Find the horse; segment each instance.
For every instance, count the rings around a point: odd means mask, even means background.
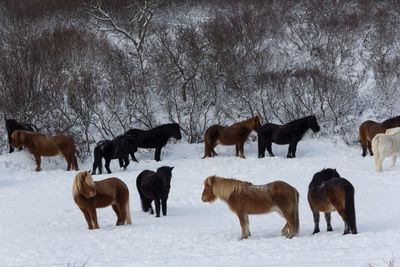
[[[105,160],[105,167],[109,175],[111,172],[109,166],[112,159],[117,159],[118,157],[120,167],[126,169],[129,164],[129,155],[137,151],[136,145],[131,145],[134,141],[132,137],[124,135],[118,135],[115,139],[111,140],[102,140],[98,142],[94,150],[94,157],[93,170],[92,174],[95,175],[96,173],[96,169],[98,168],[100,174],[102,174],[102,158],[106,159]],[[136,158],[133,156],[133,160],[137,162]]]
[[[15,148],[19,148],[23,146],[27,148],[29,152],[33,155],[36,161],[36,171],[41,171],[41,156],[55,156],[61,153],[64,157],[68,164],[67,171],[72,170],[79,170],[77,160],[75,154],[75,143],[72,137],[60,134],[53,136],[48,137],[41,133],[22,130],[16,130],[11,134],[12,140],[11,145]]]
[[[161,149],[165,146],[170,138],[173,137],[179,141],[182,137],[179,124],[175,123],[165,124],[161,125],[149,130],[133,129],[129,130],[123,135],[132,136],[134,140],[134,146],[133,150],[140,148],[155,148],[155,154],[154,159],[157,161],[161,161],[160,157],[161,153]],[[132,159],[137,161],[133,153],[131,153]]]
[[[392,167],[394,167],[397,159],[397,157],[400,153],[400,131],[390,134],[384,134],[380,133],[375,135],[375,136],[372,140],[372,149],[374,156],[375,164],[377,173],[383,171],[382,167],[382,163],[386,156],[392,156]]]
[[[210,176],[204,180],[204,189],[201,197],[203,202],[214,202],[218,197],[227,203],[229,207],[239,218],[242,231],[241,239],[247,239],[251,234],[249,228],[249,223],[248,214],[261,214],[276,211],[287,221],[281,232],[281,235],[291,238],[299,234],[299,213],[298,209],[299,197],[299,193],[295,188],[283,181],[276,181],[263,185],[254,185],[250,182],[213,176]]]
[[[399,127],[400,125],[400,116],[398,116],[386,120],[381,123],[376,122],[371,120],[368,120],[362,123],[359,128],[359,133],[362,149],[362,156],[364,157],[366,156],[367,148],[368,146],[369,153],[372,157],[373,155],[373,150],[372,152],[371,144],[372,140],[376,134],[381,133],[385,133],[386,129],[390,128]]]
[[[141,201],[142,209],[145,213],[146,212],[150,211],[150,214],[154,214],[154,211],[152,207],[151,202],[154,200],[156,211],[156,217],[160,217],[160,201],[161,203],[163,216],[167,216],[167,201],[170,189],[170,184],[172,176],[172,169],[175,167],[163,166],[158,168],[156,172],[148,170],[142,171],[138,176],[136,180],[137,189],[139,193]]]
[[[116,225],[132,224],[129,205],[129,191],[127,185],[120,179],[113,177],[98,181],[93,181],[90,170],[78,173],[75,177],[72,188],[72,193],[74,201],[82,212],[88,224],[88,229],[99,229],[97,218],[96,208],[103,208],[111,205],[117,216],[117,220]]]
[[[325,218],[327,225],[327,231],[332,231],[331,220],[331,212],[336,210],[342,218],[345,226],[343,235],[350,233],[357,234],[356,219],[354,200],[354,193],[355,191],[353,186],[347,179],[340,177],[340,176],[335,169],[328,168],[314,174],[314,175],[309,185],[308,196],[307,196],[309,204],[313,214],[314,222],[314,229],[313,234],[320,232],[319,225],[319,213],[320,211],[325,213]]]
[[[5,119],[5,126],[8,134],[9,152],[10,153],[11,153],[15,150],[14,149],[11,145],[11,139],[12,141],[11,135],[15,130],[19,130],[34,131],[34,126],[35,128],[37,127],[32,124],[19,122],[14,119]],[[22,148],[21,146],[20,151]]]
[[[283,125],[279,125],[271,123],[267,123],[260,127],[258,134],[258,157],[261,158],[265,157],[265,149],[267,149],[271,157],[274,156],[272,149],[272,142],[282,145],[283,144],[289,144],[287,158],[292,158],[296,157],[296,151],[298,142],[300,141],[307,130],[310,129],[315,133],[320,131],[320,126],[318,125],[316,117],[312,115],[299,119],[293,121]]]
[[[235,123],[230,126],[213,125],[206,130],[204,134],[205,153],[202,158],[211,157],[218,155],[217,154],[214,149],[218,143],[227,146],[232,145],[236,145],[236,156],[238,157],[240,153],[240,158],[245,158],[244,151],[244,144],[247,140],[250,134],[253,130],[257,131],[261,125],[259,116],[256,116],[249,119],[239,122]]]

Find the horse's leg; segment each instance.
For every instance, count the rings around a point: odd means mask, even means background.
[[[157,161],[161,161],[160,157],[161,153],[161,151],[162,147],[157,147],[155,151],[155,160]]]
[[[133,161],[138,162],[137,158],[136,160],[134,153],[136,152],[134,152],[130,153],[131,156]]]
[[[327,226],[327,231],[332,231],[331,220],[331,213],[329,212],[325,212],[325,218]]]
[[[121,225],[123,221],[122,221],[120,212],[119,211],[118,206],[116,204],[112,204],[112,207],[117,216],[117,220],[116,225]]]
[[[283,236],[287,237],[289,232],[289,225],[287,222],[283,228],[282,228],[281,232],[281,236]]]
[[[345,209],[337,209],[337,210],[339,214],[342,218],[344,222],[344,231],[343,235],[349,234],[350,233],[350,229],[348,224],[347,223],[347,219]]]
[[[116,225],[124,225],[126,220],[127,215],[126,210],[126,208],[124,204],[120,201],[118,201],[120,202],[116,204],[116,207],[118,211],[120,223],[118,224]],[[116,222],[118,223],[118,221]]]
[[[244,150],[244,142],[243,142],[239,144],[239,148],[240,156],[241,158],[245,159]]]
[[[213,157],[218,155],[214,149],[216,146],[217,145],[213,145],[211,148],[211,156]]]
[[[61,151],[61,152],[63,156],[67,162],[67,171],[71,170],[71,162],[70,153],[67,153],[67,151]]]
[[[161,201],[163,202],[161,202],[162,206],[162,210],[163,216],[166,216],[167,214],[167,198],[163,198]]]
[[[296,153],[298,141],[294,141],[294,143],[292,145],[292,158],[295,158],[296,157]]]
[[[360,131],[360,135],[362,150],[362,156],[364,157],[366,156],[367,148],[367,141],[366,137],[364,137],[361,133]]]
[[[97,208],[93,207],[89,209],[89,213],[92,221],[94,225],[94,229],[99,229],[98,221],[97,220],[97,216],[96,209]]]
[[[372,142],[371,141],[367,141],[369,153],[371,157],[372,156],[374,155],[372,150],[371,145]]]
[[[126,169],[129,164],[129,154],[128,154],[122,159],[126,162],[125,163],[123,166],[124,170],[126,170]]]
[[[40,154],[34,154],[35,159],[37,167],[36,166],[36,171],[40,171],[42,170],[41,167],[41,158]]]
[[[108,158],[106,159],[105,160],[105,168],[107,171],[109,175],[111,172],[110,168],[109,167],[111,160],[112,159]]]
[[[394,167],[397,159],[397,156],[392,156],[392,166],[390,167]]]
[[[239,157],[239,146],[237,143],[235,146],[235,152],[236,150],[235,156],[238,157]]]
[[[268,152],[271,157],[274,157],[275,156],[272,151],[272,143],[269,139],[266,143],[266,147]],[[265,154],[265,147],[264,149],[264,156]]]
[[[156,211],[156,217],[160,217],[160,200],[161,199],[157,198],[155,199],[154,199]]]
[[[312,210],[313,214],[314,224],[314,229],[313,234],[318,233],[320,232],[319,223],[320,216],[319,211],[315,210]]]
[[[80,209],[82,212],[88,225],[88,229],[92,230],[93,228],[93,224],[89,213],[86,209],[80,208]]]
[[[378,172],[382,172],[383,170],[383,161],[384,157],[380,152],[380,156],[376,159],[375,159],[377,164],[376,167],[376,169]]]
[[[123,158],[118,158],[120,168],[122,168],[124,165]]]
[[[247,228],[246,229],[248,237],[249,236],[251,236],[251,233],[249,227],[249,218],[247,213],[246,216],[245,216]]]
[[[246,219],[246,214],[243,212],[236,212],[237,215],[239,219],[242,231],[241,240],[246,239],[248,238],[248,234],[247,231],[248,227]]]
[[[15,150],[14,149],[11,145],[10,143],[10,145],[9,148],[10,146],[9,153],[11,153]]]

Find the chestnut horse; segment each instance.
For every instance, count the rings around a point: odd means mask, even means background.
[[[61,153],[64,157],[68,163],[67,170],[78,170],[78,165],[77,160],[75,154],[75,143],[72,137],[66,136],[61,134],[54,136],[48,137],[41,133],[22,130],[17,130],[12,133],[11,137],[12,137],[11,145],[16,148],[20,148],[22,146],[26,147],[29,151],[35,158],[37,167],[36,166],[36,171],[41,171],[41,156],[55,156]]]
[[[381,133],[385,133],[386,129],[390,128],[399,127],[400,125],[400,116],[396,116],[398,117],[391,118],[386,120],[381,123],[376,122],[371,120],[368,120],[362,123],[359,128],[359,133],[362,149],[363,150],[362,155],[364,157],[366,156],[367,148],[368,146],[369,153],[372,157],[373,156],[373,152],[371,146],[372,139],[373,139],[376,134]]]
[[[357,234],[355,209],[354,200],[354,187],[347,179],[340,177],[336,170],[328,168],[321,171],[315,174],[314,175],[309,185],[308,196],[308,201],[313,214],[314,222],[314,230],[313,234],[320,232],[319,225],[319,213],[320,211],[325,213],[325,218],[327,225],[327,231],[332,231],[331,220],[331,212],[336,210],[342,218],[345,225],[344,234],[352,233],[353,234]]]
[[[240,157],[245,158],[244,153],[244,144],[247,140],[252,130],[256,131],[261,127],[259,115],[251,118],[244,121],[233,124],[229,127],[218,125],[213,125],[207,129],[204,135],[205,151],[205,155],[201,158],[216,156],[217,154],[214,149],[217,144],[228,145],[236,145],[236,156],[239,156],[240,152]]]
[[[249,182],[234,179],[230,179],[214,176],[210,176],[204,180],[204,190],[202,194],[202,200],[205,202],[212,202],[219,198],[226,202],[231,210],[236,213],[239,218],[242,231],[241,239],[247,239],[251,234],[249,228],[249,223],[248,214],[262,214],[277,211],[287,222],[281,231],[281,235],[291,238],[299,233],[299,215],[298,211],[299,193],[294,187],[282,181],[276,181],[263,185],[254,185]]]
[[[88,225],[88,229],[99,229],[97,218],[96,208],[102,208],[111,205],[117,216],[117,220],[116,225],[132,224],[129,205],[129,191],[127,185],[121,180],[114,177],[98,181],[94,181],[91,175],[91,171],[85,171],[77,174],[73,183],[72,192],[74,200],[84,215]]]

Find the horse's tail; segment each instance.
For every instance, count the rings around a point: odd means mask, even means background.
[[[379,139],[379,135],[378,135],[374,137],[371,144],[373,153],[374,154],[374,158],[375,164],[377,171],[379,170],[379,163],[380,155],[378,147]]]
[[[130,213],[129,197],[128,195],[128,198],[126,206],[126,218],[125,223],[131,225],[132,223],[132,221]]]
[[[356,219],[355,209],[354,200],[354,188],[352,184],[347,180],[343,178],[344,180],[345,200],[345,206],[346,222],[352,233],[353,234],[357,234]]]
[[[98,167],[100,175],[102,172],[102,160],[101,145],[97,145],[94,150],[94,155],[93,172],[95,175],[96,171],[96,167],[97,169]]]
[[[147,212],[149,209],[147,201],[144,198],[144,196],[140,187],[141,177],[142,179],[142,174],[139,174],[139,175],[136,180],[136,184],[138,192],[140,197],[142,209],[142,211]]]
[[[294,188],[294,201],[293,210],[294,228],[294,234],[296,237],[299,233],[300,228],[299,219],[299,195],[298,191]]]
[[[208,140],[209,142],[209,129],[207,129],[204,135],[204,156],[201,158],[203,159],[207,157],[211,157],[211,151],[209,147]]]

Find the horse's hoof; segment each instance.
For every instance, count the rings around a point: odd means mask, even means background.
[[[332,227],[328,227],[330,228],[327,228],[328,233],[329,232],[333,231]]]

